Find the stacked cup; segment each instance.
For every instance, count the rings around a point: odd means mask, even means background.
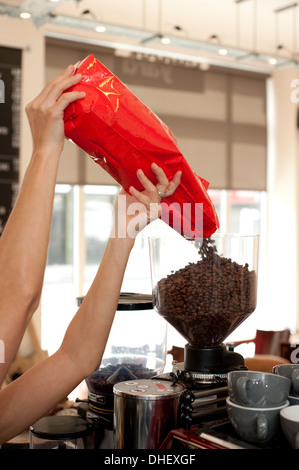
[[[280,414],[280,418],[282,430],[287,440],[291,447],[295,449],[299,449],[299,364],[281,364],[283,365],[278,365],[273,368],[273,372],[278,375],[286,377],[291,381],[291,385],[290,392],[288,399],[291,405],[287,411],[281,410]]]
[[[291,381],[291,385],[290,392],[288,399],[291,405],[299,405],[299,364],[280,364],[282,365],[277,365],[273,367],[273,373],[282,376],[287,377]]]
[[[229,372],[227,382],[229,395],[226,401],[228,415],[233,426],[238,435],[247,442],[258,444],[266,443],[276,436],[280,427],[280,411],[289,406],[288,396],[290,391],[291,383],[290,379],[286,377],[270,373],[254,371],[239,370]]]

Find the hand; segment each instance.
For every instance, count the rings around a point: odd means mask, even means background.
[[[70,92],[64,92],[70,87],[80,82],[82,76],[79,74],[74,75],[75,66],[71,65],[59,75],[47,84],[40,94],[31,102],[26,107],[26,111],[33,139],[33,152],[39,151],[43,154],[54,155],[60,156],[63,149],[64,141],[65,137],[64,132],[64,111],[69,104],[76,100],[84,97],[86,93],[74,91]]]
[[[137,175],[139,180],[145,189],[145,191],[141,192],[137,191],[134,187],[130,187],[130,192],[139,202],[143,202],[145,204],[149,202],[149,196],[152,200],[150,202],[160,202],[162,198],[167,197],[173,194],[177,188],[180,183],[182,171],[177,171],[172,180],[169,182],[163,170],[156,164],[152,162],[151,169],[155,174],[158,180],[158,184],[155,185],[148,180],[145,176],[142,170],[138,170]]]
[[[180,184],[182,172],[178,170],[171,181],[168,180],[163,170],[157,165],[154,162],[151,166],[152,171],[156,175],[158,182],[156,185],[149,180],[140,168],[137,172],[137,176],[144,189],[143,191],[139,191],[132,186],[129,188],[130,196],[123,190],[119,193],[115,206],[115,224],[113,234],[121,238],[127,237],[134,239],[139,232],[147,225],[161,216],[161,204],[162,196],[158,193],[164,193],[164,197],[172,195]]]

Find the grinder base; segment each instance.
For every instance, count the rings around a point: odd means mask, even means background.
[[[185,371],[192,371],[194,376],[194,372],[198,372],[202,374],[227,374],[229,371],[241,368],[246,369],[243,356],[233,351],[229,351],[224,345],[208,348],[200,348],[194,347],[189,344],[185,345],[184,365]]]

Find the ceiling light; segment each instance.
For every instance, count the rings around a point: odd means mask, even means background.
[[[271,58],[268,60],[269,64],[274,65],[278,64],[277,63],[277,59],[275,58]]]
[[[161,39],[161,43],[165,45],[170,44],[171,41],[170,38],[169,38],[165,36],[164,35]]]
[[[224,56],[228,54],[228,53],[227,49],[223,48],[221,48],[218,50],[218,54],[221,55],[223,55]]]
[[[19,15],[19,17],[23,19],[27,19],[31,18],[31,13],[27,12],[21,12]]]
[[[96,31],[101,33],[106,31],[106,27],[103,25],[99,25],[95,27],[95,29]]]

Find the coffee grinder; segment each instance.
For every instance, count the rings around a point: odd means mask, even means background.
[[[226,415],[225,401],[227,394],[226,378],[229,370],[246,369],[243,357],[224,344],[225,339],[256,309],[259,236],[243,236],[231,234],[215,234],[208,239],[196,240],[187,239],[174,232],[172,237],[153,237],[149,238],[152,283],[153,289],[153,302],[155,310],[183,336],[187,342],[184,351],[184,362],[174,363],[172,372],[164,375],[164,379],[183,384],[186,390],[181,394],[180,425],[185,429],[189,429],[192,424],[200,422],[204,419],[213,420]]]

